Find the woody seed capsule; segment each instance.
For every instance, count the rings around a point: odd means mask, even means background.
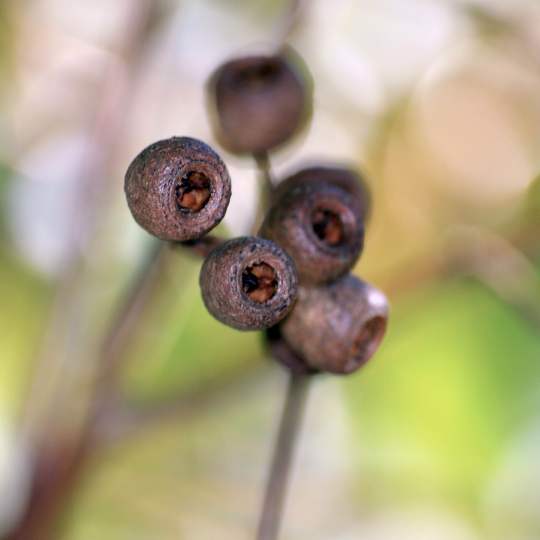
[[[231,182],[226,167],[218,155],[206,144],[198,140],[186,137],[173,137],[153,144],[142,151],[133,161],[129,167],[125,178],[125,191],[129,208],[137,223],[151,234],[164,240],[175,241],[187,241],[199,238],[218,225],[224,216],[230,200],[231,192]]]
[[[281,325],[281,331],[288,344],[312,369],[338,374],[348,374],[354,372],[369,360],[377,350],[384,336],[387,324],[388,312],[388,303],[382,292],[352,275],[349,275],[324,287],[300,288],[299,297],[294,309]]]
[[[235,59],[224,64],[214,73],[209,82],[209,99],[213,112],[212,119],[214,130],[219,141],[229,151],[239,154],[260,154],[283,144],[302,128],[309,118],[312,106],[312,92],[311,83],[298,59],[290,55],[254,56]]]
[[[234,328],[242,330],[257,330],[273,326],[287,315],[296,300],[297,292],[297,276],[293,261],[279,246],[272,241],[256,237],[241,237],[226,242],[212,251],[203,264],[200,275],[200,284],[203,300],[209,312],[218,320]]]
[[[361,211],[355,199],[351,194],[337,186],[317,182],[309,184],[305,183],[294,185],[275,201],[261,228],[261,236],[274,240],[293,258],[302,284],[317,284],[332,281],[348,272],[356,262],[363,248],[364,226]]]

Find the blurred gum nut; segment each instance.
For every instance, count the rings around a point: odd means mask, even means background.
[[[349,374],[357,370],[369,360],[377,350],[385,334],[388,316],[388,304],[386,298],[382,292],[352,275],[349,275],[324,287],[300,288],[299,297],[294,309],[281,326],[283,336],[292,349],[313,369],[338,374]]]
[[[208,92],[212,114],[211,119],[216,136],[224,148],[233,153],[260,155],[285,143],[304,127],[310,118],[312,109],[312,81],[301,59],[290,51],[279,55],[259,56],[251,56],[234,59],[223,64],[214,73],[209,81]]]
[[[280,198],[275,200],[261,228],[261,236],[274,240],[291,256],[295,263],[302,284],[318,284],[332,281],[347,273],[354,265],[362,252],[364,240],[364,226],[363,217],[354,197],[342,188],[330,184],[316,183],[300,183],[283,192]]]

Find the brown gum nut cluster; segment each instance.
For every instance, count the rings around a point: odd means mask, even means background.
[[[258,155],[273,149],[290,140],[307,122],[310,116],[312,107],[312,87],[310,79],[299,58],[290,51],[288,54],[251,56],[231,60],[218,68],[209,81],[209,98],[212,122],[215,134],[223,147],[233,153]]]
[[[204,262],[200,275],[200,284],[203,300],[208,310],[215,318],[232,327],[241,330],[257,330],[275,325],[289,313],[297,296],[297,276],[293,261],[278,245],[271,241],[256,237],[241,237],[226,242],[211,252]]]
[[[272,208],[262,227],[262,234],[280,244],[292,257],[296,264],[300,279],[299,297],[293,311],[278,327],[266,332],[266,342],[276,360],[294,373],[328,372],[338,374],[348,374],[357,370],[375,353],[385,333],[388,314],[387,300],[380,291],[348,273],[358,259],[362,251],[365,220],[370,211],[370,194],[360,175],[344,167],[309,167],[285,179],[274,192]]]
[[[188,137],[174,137],[151,144],[132,161],[125,178],[125,191],[129,208],[136,222],[151,234],[161,239],[171,241],[187,241],[199,238],[215,227],[223,219],[229,203],[231,194],[231,181],[225,165],[218,155],[205,143]]]
[[[369,192],[361,176],[347,167],[316,166],[303,169],[285,179],[273,193],[270,210],[260,230],[260,237],[246,237],[230,240],[213,249],[202,266],[200,277],[202,297],[209,312],[223,323],[241,330],[266,329],[266,341],[274,357],[295,374],[309,374],[321,371],[342,374],[352,373],[366,362],[376,351],[385,333],[388,311],[386,299],[380,291],[348,273],[357,261],[363,249],[364,224],[369,216],[371,204]],[[205,144],[194,139],[174,137],[148,146],[133,162],[126,173],[125,189],[130,209],[137,222],[150,233],[165,240],[188,242],[200,239],[223,219],[231,194],[230,179],[225,166],[217,154]],[[215,132],[222,145],[233,153],[261,155],[288,141],[306,122],[312,109],[312,84],[294,54],[243,57],[222,65],[211,78],[209,86]]]

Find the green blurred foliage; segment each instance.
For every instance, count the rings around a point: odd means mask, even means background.
[[[540,398],[540,336],[537,330],[480,284],[469,281],[455,281],[418,291],[395,307],[388,337],[379,357],[358,377],[344,382],[351,407],[351,419],[358,433],[362,493],[365,498],[390,503],[401,500],[430,499],[450,502],[475,514],[489,481],[511,441],[535,414]]]
[[[315,131],[323,142],[307,138],[293,149],[325,149],[325,160],[347,146],[338,136],[328,144],[326,133],[349,134],[354,161],[365,161],[376,205],[359,271],[390,294],[392,311],[388,335],[379,354],[360,374],[335,384],[337,395],[331,395],[329,379],[322,377],[316,390],[345,411],[346,424],[337,428],[352,436],[352,448],[331,439],[326,430],[308,455],[316,465],[304,475],[315,478],[328,450],[331,471],[349,465],[347,482],[331,486],[350,504],[352,524],[373,513],[434,505],[450,508],[457,518],[473,525],[480,539],[492,540],[483,511],[495,478],[524,433],[540,419],[540,334],[538,330],[540,290],[527,291],[534,317],[525,318],[512,284],[520,281],[523,268],[540,276],[540,177],[525,188],[526,179],[512,177],[530,170],[518,158],[492,186],[489,165],[476,168],[475,153],[462,157],[446,151],[463,136],[482,154],[477,161],[491,157],[482,143],[493,125],[502,128],[501,140],[513,142],[530,136],[530,148],[536,148],[536,107],[523,97],[534,94],[537,72],[522,53],[529,45],[521,23],[489,9],[470,6],[460,14],[459,23],[468,22],[463,52],[466,62],[432,87],[455,92],[433,106],[444,126],[429,138],[420,107],[428,97],[418,75],[418,88],[405,85],[393,93],[375,65],[356,41],[361,32],[351,22],[337,29],[327,28],[324,13],[346,23],[356,7],[319,3],[318,11],[304,22],[305,31],[292,45],[312,58],[316,86]],[[74,540],[134,540],[186,538],[251,538],[284,382],[265,356],[259,333],[238,333],[211,319],[201,301],[198,286],[199,261],[182,252],[174,255],[129,338],[121,394],[136,413],[175,402],[174,413],[156,417],[147,430],[136,431],[104,447],[91,464],[68,524],[67,538]],[[16,111],[12,125],[0,117],[0,135],[21,153],[0,164],[0,417],[13,420],[23,411],[30,379],[54,314],[54,299],[66,276],[60,272],[51,279],[32,267],[19,250],[17,233],[8,227],[14,178],[25,181],[19,164],[35,165],[35,154],[46,154],[55,166],[63,158],[46,146],[57,130],[87,141],[87,105],[103,106],[102,78],[111,56],[115,74],[122,78],[124,64],[111,48],[111,34],[98,39],[107,14],[85,27],[85,39],[56,12],[34,43],[20,44],[22,68],[13,63],[17,37],[27,35],[43,17],[40,6],[0,2],[0,97],[21,83],[21,92],[0,104],[0,110]],[[186,55],[173,39],[184,15],[195,22],[216,12],[268,37],[287,2],[208,1],[202,8],[198,0],[183,3],[176,24],[166,1],[153,29],[152,42],[128,93],[134,105],[126,110],[128,139],[108,165],[107,183],[90,178],[113,202],[103,214],[82,204],[83,210],[98,218],[93,240],[73,274],[74,305],[59,316],[57,347],[89,368],[65,394],[77,397],[88,382],[106,323],[136,269],[138,249],[148,238],[134,226],[124,204],[121,181],[125,166],[142,141],[173,128],[204,130],[187,112],[193,96],[202,102],[203,75],[197,72],[203,54],[216,55],[211,38],[202,31]],[[470,271],[453,258],[446,235],[468,226],[508,243],[510,287],[464,278]],[[358,93],[370,82],[383,97],[372,109],[339,92],[342,77],[357,75],[350,66],[358,67]],[[501,518],[505,527],[515,523],[521,539],[538,537],[540,518]],[[392,26],[408,22],[408,2],[402,11],[389,9]],[[247,165],[231,157],[241,195]],[[321,428],[337,419],[313,402]],[[465,95],[490,107],[467,114]],[[327,526],[338,526],[343,509],[330,507]],[[331,50],[319,50],[327,32],[335,32]],[[53,413],[55,422],[78,404],[69,403]],[[293,512],[288,517],[301,529],[305,514]],[[523,71],[509,81],[504,63]],[[456,96],[462,98],[459,121],[454,125]],[[72,20],[86,22],[83,2]],[[76,336],[69,335],[72,314],[77,315]],[[397,70],[408,50],[394,57]],[[323,508],[308,508],[308,514],[324,514]],[[524,192],[508,189],[515,180]],[[512,130],[524,121],[518,138]],[[469,178],[483,175],[477,187]],[[485,266],[494,264],[488,249]],[[106,104],[104,118],[115,108]],[[39,57],[41,43],[48,58]]]

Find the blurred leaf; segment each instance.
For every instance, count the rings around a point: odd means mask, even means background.
[[[474,25],[477,32],[481,37],[487,41],[496,39],[507,35],[515,30],[511,21],[506,20],[500,16],[479,5],[472,4],[464,6],[464,12],[470,19]]]
[[[540,224],[540,174],[531,184],[528,190],[526,201],[526,212],[529,217],[536,223]]]
[[[21,397],[29,372],[33,365],[33,356],[37,349],[37,344],[43,328],[43,323],[51,298],[51,287],[25,265],[14,253],[6,251],[5,245],[0,251],[0,296],[1,300],[0,319],[1,336],[0,343],[0,416],[4,411],[10,415],[14,414]]]

